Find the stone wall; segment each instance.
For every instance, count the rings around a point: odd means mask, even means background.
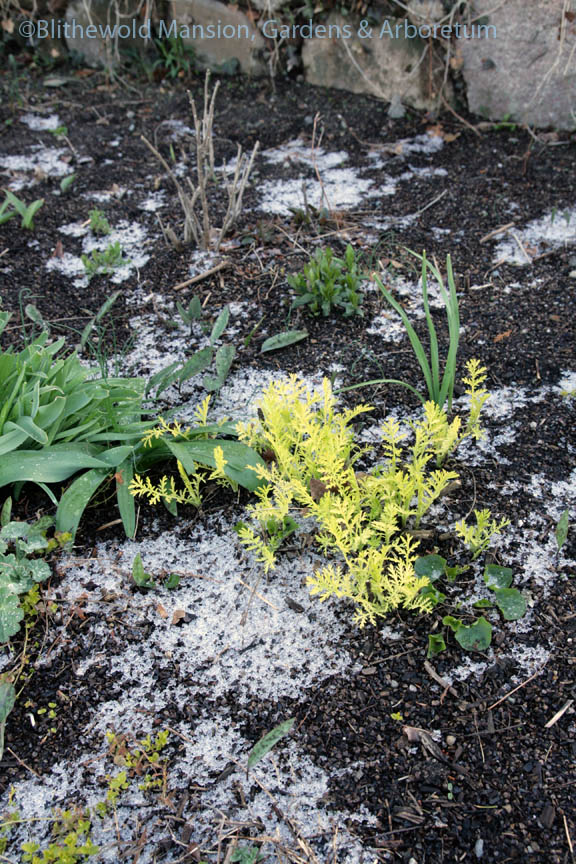
[[[181,35],[184,43],[193,47],[200,64],[221,70],[252,75],[267,75],[282,68],[314,85],[373,95],[391,103],[391,113],[401,113],[405,105],[420,110],[440,109],[458,93],[473,113],[494,121],[509,120],[530,125],[572,130],[576,128],[576,0],[469,0],[464,18],[459,11],[462,5],[454,0],[372,0],[369,19],[353,14],[357,0],[343,0],[336,6],[349,14],[316,15],[311,23],[301,17],[302,0],[237,0],[235,4],[212,0],[157,0],[154,8],[172,35]],[[142,22],[145,10],[151,8],[151,0],[120,0],[121,18],[112,13],[115,3],[102,0],[67,0],[57,0],[59,13],[68,21],[112,23],[116,20]],[[89,63],[108,63],[114,60],[108,41],[68,37],[68,48],[84,53]]]

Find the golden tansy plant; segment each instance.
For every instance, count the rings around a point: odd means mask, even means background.
[[[266,572],[274,568],[278,547],[297,527],[290,514],[298,511],[318,525],[317,543],[325,554],[339,553],[340,564],[324,566],[307,579],[312,592],[323,600],[332,595],[353,600],[357,607],[356,619],[361,625],[400,607],[431,612],[433,602],[420,591],[429,584],[429,579],[415,575],[413,563],[417,557],[417,541],[401,531],[410,524],[417,528],[426,511],[459,475],[440,466],[466,436],[480,437],[479,414],[488,394],[481,388],[486,372],[475,360],[467,366],[470,413],[464,425],[460,416],[449,421],[445,411],[433,402],[426,402],[422,419],[410,424],[412,443],[405,447],[406,434],[395,419],[388,419],[382,426],[383,462],[369,472],[355,472],[354,464],[367,449],[356,446],[351,421],[373,408],[363,405],[338,413],[329,380],[325,379],[320,393],[313,392],[295,376],[269,384],[258,405],[258,421],[236,424],[238,438],[262,453],[267,463],[254,468],[262,483],[256,491],[257,503],[248,507],[253,525],[240,524],[237,529],[241,540],[263,565]]]

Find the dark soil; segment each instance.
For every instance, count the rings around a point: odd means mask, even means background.
[[[285,716],[296,715],[300,745],[333,777],[327,804],[352,814],[362,805],[379,820],[375,828],[350,827],[387,860],[433,864],[466,861],[562,864],[573,860],[576,826],[573,767],[576,756],[573,709],[549,729],[544,726],[567,701],[576,698],[574,640],[575,575],[566,570],[537,609],[533,630],[545,630],[551,656],[543,671],[508,697],[516,666],[497,662],[482,675],[442,691],[424,665],[428,620],[410,619],[411,639],[386,644],[376,628],[350,629],[345,648],[363,663],[361,674],[327,682],[296,705],[258,703],[243,708],[229,700],[231,715],[254,741]],[[441,261],[452,252],[458,277],[461,317],[467,328],[461,347],[461,361],[479,355],[488,368],[493,388],[515,383],[533,390],[557,383],[562,371],[575,368],[576,247],[551,250],[521,271],[507,263],[493,268],[494,240],[480,242],[487,233],[514,220],[521,225],[557,207],[559,213],[576,205],[576,137],[539,137],[525,129],[477,132],[450,114],[440,120],[448,142],[432,161],[448,173],[441,181],[421,178],[399,185],[395,196],[364,202],[377,216],[402,216],[419,212],[442,191],[446,193],[411,225],[381,235],[376,255],[400,263],[400,273],[414,267],[402,248],[426,249]],[[81,74],[57,92],[30,86],[23,105],[3,97],[0,112],[0,152],[19,155],[32,143],[55,144],[49,132],[32,132],[18,122],[21,110],[56,111],[68,128],[70,167],[78,174],[71,195],[54,195],[59,183],[47,177],[22,195],[48,200],[37,218],[36,249],[15,219],[0,228],[0,279],[2,307],[17,312],[22,292],[55,328],[81,327],[111,293],[107,279],[99,276],[81,290],[44,265],[59,243],[72,243],[57,230],[63,224],[88,218],[82,192],[115,185],[149,188],[151,172],[159,175],[159,188],[174,192],[139,136],[143,133],[169,154],[168,119],[190,120],[184,90],[107,88],[99,75]],[[364,318],[311,318],[303,309],[291,315],[291,327],[308,327],[310,339],[277,355],[261,356],[258,332],[246,347],[242,341],[264,316],[267,334],[286,329],[290,299],[284,273],[298,270],[326,233],[333,248],[343,251],[349,239],[362,250],[360,227],[367,210],[313,217],[306,226],[247,210],[227,251],[232,267],[178,294],[182,302],[196,292],[216,309],[233,300],[253,301],[237,344],[237,364],[317,372],[338,361],[348,370],[347,383],[388,376],[421,385],[409,345],[390,346],[365,331],[381,300],[368,294]],[[350,94],[320,91],[291,82],[224,81],[217,106],[217,161],[234,156],[238,141],[247,149],[259,138],[263,149],[312,133],[312,117],[321,113],[325,148],[348,151],[352,164],[373,148],[424,132],[438,121],[410,113],[404,120],[390,120],[382,103]],[[104,666],[91,665],[80,685],[74,666],[90,649],[90,620],[79,611],[68,621],[66,651],[34,671],[8,722],[0,790],[32,771],[41,774],[83,746],[87,711],[115,695],[116,683]],[[477,500],[500,514],[499,485],[513,479],[527,488],[531,475],[543,473],[551,482],[568,479],[575,466],[574,411],[567,399],[561,412],[545,398],[518,411],[523,431],[502,452],[503,463],[461,470],[463,513]],[[126,299],[136,286],[164,293],[188,277],[190,250],[177,252],[157,240],[149,263],[126,283],[114,308],[114,339],[120,347],[131,337]],[[89,556],[96,541],[120,535],[114,527],[98,533],[98,527],[113,518],[107,505],[89,512],[77,540],[79,556]],[[414,406],[409,392],[380,386],[349,396],[378,405],[377,418],[398,403]],[[60,703],[56,735],[26,722],[26,699],[32,704]],[[442,750],[408,742],[395,711],[412,727],[453,736],[453,744]],[[138,218],[157,231],[155,214],[143,213],[128,195],[106,206],[110,221]],[[507,497],[504,515],[514,523],[528,520],[540,501]],[[432,664],[438,676],[460,650],[454,644]],[[30,516],[42,503],[30,489],[20,512]],[[17,342],[21,332],[17,313],[5,335],[8,342]],[[412,154],[410,165],[430,166],[430,155]],[[279,168],[259,165],[260,179],[272,178]],[[532,645],[534,631],[507,637]],[[176,227],[181,219],[175,197],[169,220]],[[391,158],[386,171],[401,173],[406,165]],[[159,723],[179,721],[169,707]],[[258,201],[253,187],[246,200],[248,209]],[[576,556],[573,529],[566,553]],[[124,639],[145,639],[146,633],[130,633]],[[436,225],[448,230],[439,238],[432,230]],[[236,508],[229,499],[213,505]],[[92,161],[77,164],[78,152]],[[440,338],[447,336],[438,316]]]

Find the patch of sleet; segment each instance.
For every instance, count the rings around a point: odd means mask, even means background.
[[[531,403],[536,404],[546,400],[549,394],[549,387],[538,387],[531,391],[524,387],[512,385],[493,389],[488,386],[490,395],[483,409],[483,416],[488,417],[498,422],[506,421],[515,414],[517,410]],[[458,405],[468,397],[461,397],[454,403]]]
[[[473,675],[479,680],[489,666],[491,662],[479,661],[474,660],[470,657],[465,657],[461,663],[450,671],[443,670],[442,677],[448,683],[452,685],[457,681],[463,682]],[[491,647],[485,652],[490,660],[494,660],[494,653]]]
[[[425,133],[412,138],[400,139],[396,142],[386,143],[368,153],[368,157],[372,163],[372,167],[380,169],[384,167],[389,161],[389,157],[398,157],[403,160],[406,156],[414,153],[432,156],[439,152],[443,149],[444,144],[444,140],[441,136]]]
[[[296,179],[265,181],[260,186],[261,200],[259,209],[271,214],[288,216],[294,210],[305,210],[307,205],[319,209],[349,209],[359,205],[364,198],[371,192],[373,184],[371,180],[359,178],[352,168],[335,168],[324,172],[322,185],[317,179],[305,179],[301,177]]]
[[[82,232],[82,226],[77,223],[68,224],[60,228],[60,232],[70,236],[83,237],[81,254],[90,255],[93,250],[104,251],[111,245],[119,243],[123,251],[123,256],[126,263],[106,276],[111,283],[118,284],[128,279],[134,270],[143,267],[151,257],[143,251],[147,241],[147,234],[144,226],[136,222],[131,223],[122,219],[112,230],[111,233],[103,237],[96,237],[89,231]],[[46,264],[46,268],[60,273],[70,278],[79,277],[74,280],[75,287],[85,287],[89,282],[81,256],[66,252],[60,257],[51,257]]]
[[[321,802],[329,790],[329,777],[311,762],[308,756],[300,752],[295,741],[286,740],[278,745],[278,751],[254,769],[254,777],[258,779],[280,805],[280,810],[297,825],[300,835],[304,837],[322,861],[332,859],[335,840],[339,863],[357,864],[367,852],[347,831],[346,822],[376,825],[376,819],[363,807],[353,814],[343,814],[333,810],[327,811]],[[214,828],[219,814],[226,812],[231,820],[249,824],[255,820],[261,820],[264,835],[277,836],[286,848],[293,848],[293,837],[285,820],[279,821],[275,809],[270,806],[270,797],[253,782],[251,792],[240,765],[224,783],[213,784],[213,789],[202,796],[202,810],[194,819],[202,845],[215,845]],[[199,784],[208,785],[215,774],[220,773],[229,763],[230,757],[240,759],[243,765],[247,757],[247,742],[239,737],[235,729],[222,728],[221,724],[210,719],[199,724],[194,730],[195,745],[185,744],[184,783],[192,775]],[[239,783],[245,788],[246,807],[230,804],[239,797],[233,793]],[[205,769],[209,764],[211,767],[207,777]]]
[[[258,825],[258,834],[275,838],[285,849],[294,848],[293,826],[320,860],[332,860],[337,851],[339,864],[355,864],[373,851],[362,846],[348,831],[347,824],[377,825],[376,820],[364,807],[352,814],[327,809],[322,802],[329,790],[329,777],[304,754],[300,753],[296,741],[284,739],[263,763],[255,767],[247,780],[243,767],[253,743],[244,739],[225,711],[215,716],[213,709],[191,729],[185,723],[177,758],[169,757],[167,777],[169,791],[174,795],[188,790],[192,781],[195,789],[193,842],[203,849],[214,849],[227,834],[230,825]],[[103,800],[107,772],[117,776],[104,747],[99,753],[84,752],[72,763],[59,763],[44,777],[13,784],[11,804],[19,811],[19,820],[11,829],[10,840],[15,850],[24,841],[49,842],[51,825],[40,818],[56,806],[61,808],[82,802],[92,808]],[[121,794],[115,807],[115,822],[123,844],[140,840],[150,800],[132,784],[132,788]],[[139,864],[151,864],[155,861],[159,842],[165,838],[168,823],[158,816],[159,807],[152,807],[146,828],[146,843],[139,851]],[[92,840],[99,849],[98,861],[117,862],[119,850],[110,838],[110,819],[93,819]],[[162,856],[162,860],[174,864],[181,859],[180,850],[170,857]],[[117,732],[125,731],[132,718],[127,716]],[[216,782],[226,768],[231,773]],[[270,853],[273,845],[267,844],[261,848]],[[141,728],[137,734],[141,736],[150,730]],[[270,807],[271,795],[277,807]],[[248,839],[240,846],[249,846]],[[240,762],[235,769],[233,760]]]
[[[548,251],[576,244],[576,207],[561,211],[555,210],[541,218],[528,223],[524,228],[510,232],[511,235],[500,241],[496,247],[494,255],[494,263],[500,263],[504,262],[519,266],[526,266],[532,263],[535,257]]]
[[[307,205],[319,209],[350,208],[358,205],[366,195],[374,194],[372,180],[359,178],[352,168],[343,166],[349,156],[344,152],[327,152],[321,147],[312,148],[301,139],[296,139],[282,146],[263,151],[262,157],[271,164],[283,165],[289,170],[301,166],[309,176],[304,175],[271,181],[264,181],[260,186],[261,199],[260,208],[266,212],[281,215],[289,215],[292,209],[305,209]],[[321,184],[317,178],[317,171],[323,180]]]
[[[496,423],[496,428],[491,428],[484,438],[477,441],[466,439],[459,446],[459,457],[470,466],[481,465],[486,458],[497,458],[501,465],[510,464],[510,460],[500,454],[499,449],[513,443],[520,428],[520,422],[511,420],[517,410],[531,403],[543,402],[549,394],[550,388],[542,387],[530,393],[525,387],[509,386],[490,390],[490,395],[484,406],[481,418],[481,426],[485,426],[488,419]],[[454,407],[465,415],[468,396],[463,396],[454,400]]]
[[[34,131],[53,131],[57,129],[61,126],[60,120],[57,114],[53,114],[48,116],[44,116],[37,114],[32,114],[25,114],[20,117],[20,122],[26,125],[30,129]]]
[[[217,397],[213,397],[209,416],[214,421],[225,419],[236,420],[246,420],[255,416],[257,403],[260,398],[265,387],[274,381],[289,378],[288,374],[277,371],[256,369],[249,367],[244,367],[232,373],[221,389]],[[189,422],[193,419],[195,409],[199,402],[205,395],[205,391],[198,384],[195,389],[194,397],[186,402],[178,404],[177,415],[178,419]],[[322,375],[318,374],[312,378],[299,373],[299,377],[311,389],[320,388],[322,381]]]
[[[168,119],[159,124],[158,130],[159,129],[164,126],[168,127],[170,140],[175,141],[188,136],[195,137],[196,131],[179,119]]]
[[[550,656],[550,652],[542,646],[533,647],[513,645],[509,653],[499,653],[497,660],[501,663],[504,658],[508,657],[519,667],[519,671],[510,677],[510,688],[526,677],[542,669]],[[473,675],[478,681],[496,659],[493,649],[489,648],[486,652],[488,662],[474,660],[470,657],[466,657],[460,665],[449,671],[443,671],[442,676],[448,683],[453,684],[458,681],[463,682]]]
[[[85,646],[97,646],[76,668],[80,678],[92,663],[102,663],[104,649],[108,674],[113,677],[120,698],[98,705],[94,717],[87,717],[93,749],[60,764],[41,779],[15,784],[13,802],[23,819],[33,819],[73,800],[93,806],[104,797],[102,779],[112,768],[104,763],[103,738],[107,729],[142,737],[147,731],[148,714],[159,715],[169,702],[183,710],[194,702],[193,720],[178,722],[179,752],[169,763],[169,788],[186,789],[192,780],[200,789],[201,809],[195,812],[195,842],[215,847],[215,813],[226,811],[231,819],[263,818],[267,833],[289,840],[287,821],[276,814],[266,793],[253,791],[253,779],[245,781],[243,767],[253,744],[238,733],[225,702],[216,707],[215,700],[231,695],[241,705],[256,700],[297,699],[331,675],[353,674],[359,670],[341,644],[344,626],[335,619],[332,604],[319,604],[302,584],[320,559],[308,553],[290,562],[281,563],[267,584],[260,584],[253,596],[250,587],[256,580],[252,561],[239,551],[237,539],[231,526],[217,514],[207,516],[191,530],[183,525],[156,538],[98,545],[96,558],[77,563],[71,558],[59,590],[63,603],[83,602],[90,617]],[[284,815],[296,821],[301,832],[318,852],[329,849],[338,823],[338,847],[348,864],[358,861],[363,848],[347,834],[346,821],[374,821],[365,811],[349,816],[326,810],[321,802],[328,788],[328,777],[299,752],[297,740],[287,740],[254,772],[276,798]],[[148,572],[181,572],[181,584],[173,591],[156,591],[154,597],[130,592],[131,562],[138,551]],[[147,801],[135,788],[121,796],[116,810],[124,841],[132,830],[134,809]],[[113,617],[130,628],[146,626],[148,637],[131,645],[117,640],[109,624]],[[103,847],[101,861],[117,861],[101,822],[94,819],[93,842]],[[25,838],[18,827],[13,840],[47,839],[50,826],[27,823]],[[162,835],[162,827],[152,825],[140,864],[152,861],[155,843]],[[240,760],[239,768],[218,784],[213,781],[234,760]],[[170,669],[167,688],[157,688],[153,674]],[[176,628],[172,621],[175,610],[187,611],[188,620]],[[245,808],[233,793],[239,782],[245,785]],[[106,615],[102,615],[101,590],[109,596]],[[304,610],[295,613],[286,602],[294,599]],[[146,717],[138,710],[146,704]]]
[[[312,147],[299,138],[291,141],[279,147],[267,149],[262,152],[262,158],[272,164],[284,164],[289,166],[293,163],[305,163],[317,168],[320,173],[328,169],[335,168],[348,160],[348,155],[345,151],[327,152],[321,147]]]
[[[147,212],[155,212],[167,206],[166,197],[166,192],[161,190],[150,194],[149,194],[147,198],[138,205],[140,209]]]
[[[554,389],[558,393],[563,396],[571,393],[576,395],[576,371],[564,370],[562,373],[562,377]]]
[[[130,318],[130,329],[136,336],[133,349],[126,353],[122,366],[123,374],[139,376],[143,375],[152,376],[170,364],[178,361],[182,362],[193,353],[209,344],[208,336],[203,334],[199,324],[194,322],[192,336],[178,316],[172,316],[179,329],[168,330],[160,327],[156,315],[141,315]],[[139,304],[143,298],[138,298]]]
[[[408,170],[404,172],[395,179],[398,181],[403,181],[410,180],[415,177],[419,178],[438,177],[443,177],[448,175],[448,171],[445,169],[440,167],[434,168],[429,166],[417,167],[410,166]]]
[[[231,523],[218,515],[209,515],[193,527],[184,524],[155,538],[98,545],[96,558],[76,567],[66,567],[66,576],[58,591],[72,605],[84,593],[86,611],[96,614],[93,622],[96,650],[77,666],[80,676],[98,659],[98,650],[106,647],[108,671],[133,682],[123,698],[131,700],[151,687],[146,672],[153,655],[157,668],[171,666],[171,658],[177,657],[180,670],[189,681],[185,693],[176,680],[160,693],[146,696],[164,705],[169,698],[182,706],[191,695],[209,693],[213,699],[233,691],[242,705],[256,696],[263,699],[298,698],[306,689],[334,674],[350,674],[355,664],[341,643],[344,626],[334,615],[335,603],[320,603],[311,596],[304,582],[323,559],[309,551],[291,560],[280,560],[269,582],[261,582],[250,602],[252,586],[258,582],[258,565],[243,551]],[[120,644],[111,636],[108,619],[101,617],[101,588],[118,597],[111,605],[120,616],[129,596],[129,607],[121,616],[127,627],[150,623],[145,657],[142,644]],[[151,602],[150,595],[130,593],[132,561],[139,552],[146,571],[154,575],[176,572],[182,575],[178,589],[158,592]],[[171,620],[177,610],[185,611],[190,621],[175,627]],[[287,605],[287,597],[302,606],[303,613],[295,612]],[[84,585],[96,583],[98,588],[90,592]],[[165,612],[158,612],[157,601],[161,602]]]
[[[388,625],[383,625],[379,627],[380,636],[384,642],[393,641],[398,641],[404,639],[404,634],[394,630]]]
[[[62,177],[70,173],[70,164],[61,157],[68,154],[68,150],[61,148],[46,148],[38,144],[32,148],[32,153],[25,156],[0,156],[0,168],[6,173],[10,172],[28,174],[34,174],[30,179],[16,178],[8,183],[8,187],[15,190],[34,185],[40,177],[46,176],[51,178]]]
[[[395,147],[398,155],[404,155],[414,153],[429,155],[435,154],[441,151],[444,146],[444,137],[431,133],[423,133],[412,138],[401,139],[390,146]]]
[[[130,194],[132,190],[130,190],[115,183],[111,190],[105,190],[90,192],[85,196],[99,203],[104,203],[108,202],[114,198],[118,199],[122,199],[125,195]],[[113,161],[109,164],[116,164]]]

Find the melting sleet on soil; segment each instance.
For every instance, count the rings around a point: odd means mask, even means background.
[[[97,499],[84,517],[74,549],[56,559],[35,630],[5,646],[1,668],[6,672],[29,657],[25,684],[7,721],[0,775],[2,860],[23,861],[22,843],[61,843],[90,816],[94,860],[148,862],[250,861],[354,864],[378,862],[571,862],[576,838],[574,798],[575,720],[576,467],[575,391],[576,188],[574,136],[530,136],[523,130],[475,133],[455,120],[389,119],[384,105],[367,99],[285,84],[222,82],[215,120],[217,164],[230,164],[239,140],[247,152],[258,139],[262,145],[237,231],[223,243],[220,257],[166,244],[159,223],[179,233],[181,218],[173,186],[138,136],[153,140],[181,178],[193,169],[191,124],[185,93],[107,91],[96,75],[70,83],[65,94],[30,93],[26,107],[13,106],[0,135],[2,184],[29,202],[44,197],[34,233],[22,230],[16,218],[0,227],[0,283],[3,309],[14,311],[32,302],[55,337],[64,332],[75,345],[83,328],[114,290],[121,292],[82,359],[121,374],[149,375],[208,346],[210,324],[229,303],[229,324],[214,347],[234,343],[236,358],[213,407],[213,418],[253,418],[262,388],[295,372],[314,390],[330,375],[335,387],[389,377],[421,387],[410,344],[395,312],[383,301],[371,274],[378,270],[423,337],[426,329],[416,262],[405,249],[424,250],[441,264],[452,253],[460,303],[460,364],[477,356],[489,371],[484,440],[465,443],[446,464],[460,476],[460,487],[437,501],[422,521],[421,554],[437,551],[455,565],[465,549],[454,535],[454,523],[482,507],[511,522],[490,544],[490,560],[513,570],[513,584],[526,599],[526,616],[508,623],[494,610],[481,610],[494,626],[492,644],[484,651],[465,653],[438,616],[401,612],[359,630],[346,603],[312,597],[305,582],[323,564],[309,519],[296,512],[298,526],[268,577],[239,542],[233,526],[245,518],[249,495],[210,489],[202,513],[185,506],[177,520],[160,507],[142,506],[135,540],[125,540],[112,500]],[[304,307],[291,311],[286,275],[300,270],[317,248],[330,244],[339,257],[349,243],[364,257],[363,317],[311,317]],[[341,395],[340,407],[369,402],[375,409],[356,420],[357,440],[372,447],[359,466],[364,472],[383,460],[378,429],[385,418],[395,417],[405,430],[422,415],[415,398],[401,386],[375,385]],[[126,258],[122,270],[86,278],[81,256],[104,250],[109,240],[94,237],[87,220],[94,207],[102,210]],[[162,391],[153,413],[169,412],[189,422],[206,392],[197,376]],[[477,560],[451,593],[464,617],[489,595]],[[250,752],[260,737],[293,717],[295,721],[266,756],[246,770]],[[279,352],[259,353],[263,340],[285,330],[307,328],[309,338]],[[28,484],[17,506],[20,518],[50,511],[46,498]],[[181,322],[174,300],[185,304],[197,293],[207,325]],[[136,554],[159,586],[150,592],[137,589],[130,576]],[[432,285],[431,307],[442,347],[448,339],[443,312]],[[448,649],[427,659],[432,620]],[[23,330],[16,314],[2,338],[17,347]],[[177,292],[172,288],[218,265],[225,257],[227,266]],[[559,550],[555,527],[568,510],[568,537]],[[212,212],[217,225],[227,203],[217,187]],[[463,412],[467,397],[458,383],[453,409]],[[315,113],[323,130],[322,141],[311,140]],[[73,172],[75,184],[63,195],[59,181]],[[180,574],[177,588],[165,587],[170,573]],[[69,142],[53,136],[62,124]]]

